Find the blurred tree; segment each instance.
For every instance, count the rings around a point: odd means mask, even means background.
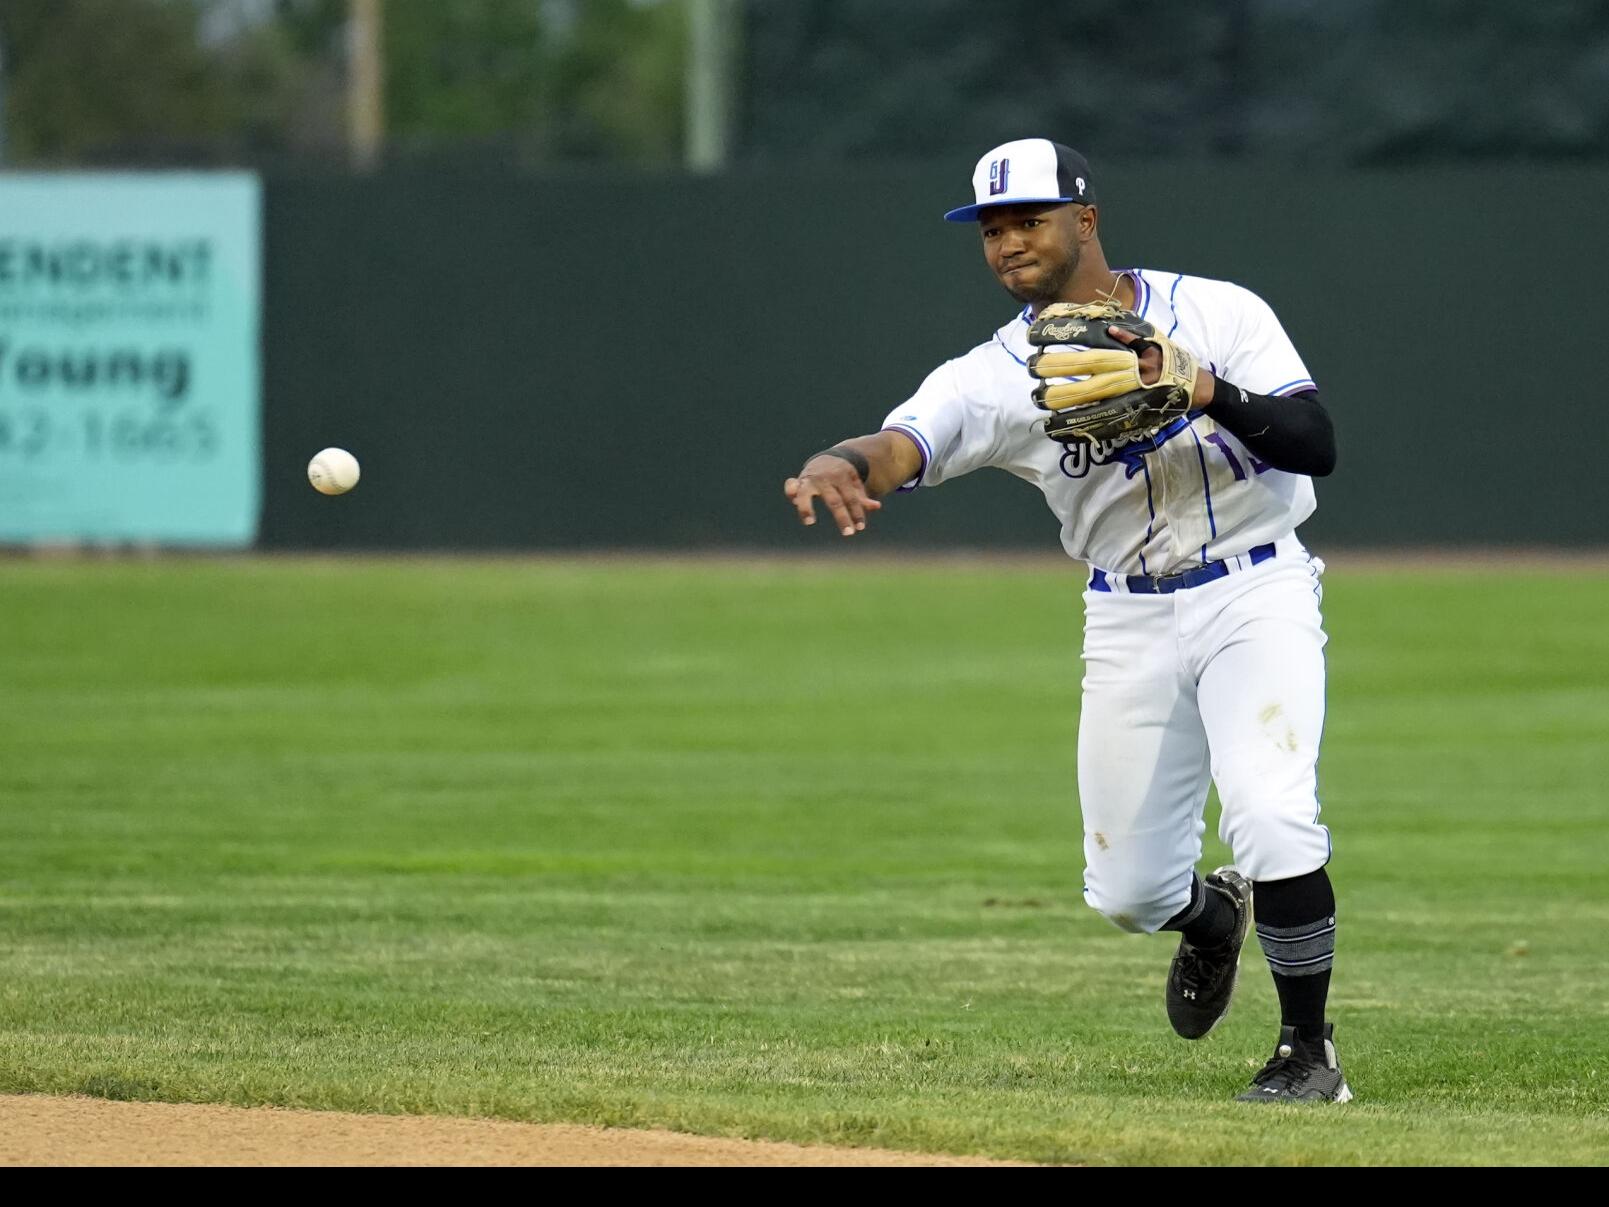
[[[0,0],[0,34],[6,38],[10,153],[13,162],[59,162],[79,159],[157,130],[168,143],[200,142],[216,137],[223,128],[223,98],[195,41],[196,7],[159,0]]]
[[[741,159],[764,160],[961,157],[1024,134],[1054,131],[1096,156],[1156,157],[1241,156],[1288,162],[1375,164],[1514,158],[1609,159],[1609,5],[1602,0],[1532,0],[1520,5],[1477,0],[1217,0],[1157,0],[1146,8],[1147,22],[1168,36],[1137,40],[1129,23],[1112,20],[1048,20],[1040,0],[750,0],[745,9]]]
[[[8,67],[9,159],[16,164],[273,161],[289,155],[332,158],[342,151],[349,0],[0,0],[0,31]],[[677,0],[383,0],[387,159],[403,160],[469,153],[531,165],[560,158],[670,164],[679,160],[682,133],[686,5]]]
[[[387,127],[393,137],[429,142],[528,134],[540,128],[545,107],[544,95],[546,34],[540,4],[527,0],[459,0],[446,4],[428,0],[390,0],[384,6],[383,28]]]
[[[507,146],[524,162],[570,159],[675,162],[679,156],[683,105],[682,80],[686,17],[683,0],[588,0],[580,5],[546,0],[386,0],[384,15],[387,123],[394,157],[425,154],[466,142]]]
[[[684,0],[588,0],[579,9],[567,35],[552,57],[549,141],[553,156],[566,159],[623,159],[641,163],[670,164],[680,162],[683,137],[688,18]]]
[[[969,152],[1030,130],[1051,130],[1132,156],[1241,155],[1314,162],[1389,163],[1465,158],[1609,159],[1609,5],[1600,0],[1532,0],[1523,6],[1459,0],[1410,5],[1387,0],[1220,0],[1159,0],[1152,22],[1174,36],[1143,46],[1118,22],[1046,23],[1040,0],[732,0],[743,11],[736,158],[750,160],[926,157]],[[276,162],[288,157],[344,162],[349,0],[0,0],[0,55],[5,61],[9,164]],[[391,162],[467,155],[521,166],[576,160],[678,165],[684,136],[688,0],[382,0],[387,124]]]
[[[218,0],[0,0],[0,30],[8,65],[8,153],[13,164],[126,163],[210,163],[283,150],[293,139],[287,137],[310,86],[311,66],[274,24],[256,23],[226,41],[207,46],[199,35],[202,19]]]

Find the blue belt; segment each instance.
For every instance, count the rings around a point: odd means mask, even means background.
[[[1231,571],[1229,562],[1217,561],[1174,574],[1161,576],[1142,575],[1112,576],[1100,569],[1093,569],[1089,590],[1112,592],[1110,579],[1115,577],[1123,580],[1128,592],[1134,594],[1165,594],[1198,586],[1227,576]],[[1254,566],[1275,557],[1275,547],[1272,543],[1251,548],[1247,555]]]

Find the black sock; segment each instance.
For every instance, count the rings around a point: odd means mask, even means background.
[[[1164,923],[1161,929],[1181,932],[1184,938],[1194,946],[1208,948],[1220,945],[1229,939],[1234,929],[1236,918],[1234,907],[1223,893],[1208,889],[1198,875],[1193,877],[1190,901],[1184,909]]]
[[[1320,973],[1301,977],[1285,976],[1275,973],[1273,978],[1280,999],[1282,1026],[1293,1026],[1304,1044],[1316,1047],[1322,1042],[1328,990],[1331,976],[1329,969]]]
[[[1306,875],[1278,881],[1258,881],[1253,888],[1257,935],[1267,957],[1280,1001],[1282,1026],[1294,1027],[1303,1044],[1319,1045],[1322,1041],[1335,944],[1335,895],[1326,871],[1322,868]]]

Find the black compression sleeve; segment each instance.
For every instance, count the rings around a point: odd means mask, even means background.
[[[1250,452],[1277,470],[1322,477],[1332,473],[1337,458],[1332,420],[1313,390],[1289,396],[1267,396],[1254,394],[1217,378],[1212,401],[1206,409],[1207,415],[1238,438]]]

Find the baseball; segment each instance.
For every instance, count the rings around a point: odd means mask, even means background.
[[[358,462],[352,454],[343,448],[325,448],[313,457],[308,466],[308,478],[314,488],[324,495],[341,495],[353,489],[359,481],[360,469]]]

